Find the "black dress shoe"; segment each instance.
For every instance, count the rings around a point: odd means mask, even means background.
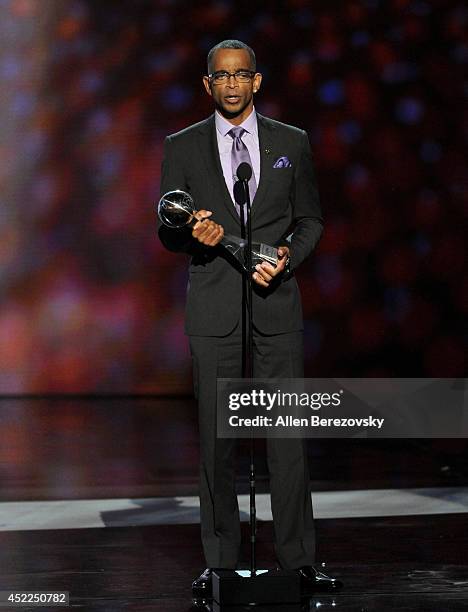
[[[212,570],[208,567],[199,577],[192,582],[192,594],[195,599],[200,600],[207,600],[212,598]]]
[[[304,566],[296,570],[301,579],[301,585],[304,590],[316,592],[321,591],[332,591],[337,590],[343,587],[343,583],[339,580],[331,577],[311,566]]]

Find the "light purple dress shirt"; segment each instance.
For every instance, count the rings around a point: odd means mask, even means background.
[[[215,111],[216,135],[221,164],[225,181],[233,203],[234,204],[231,156],[233,138],[227,133],[235,126],[228,121],[217,111]],[[253,170],[256,181],[258,187],[260,179],[260,156],[257,119],[255,108],[251,113],[240,125],[246,132],[241,138],[247,147],[252,162]]]

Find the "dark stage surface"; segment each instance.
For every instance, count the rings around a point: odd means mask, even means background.
[[[89,528],[79,510],[69,510],[82,500],[143,499],[195,495],[198,455],[195,407],[191,399],[165,400],[146,397],[97,400],[92,398],[6,399],[0,400],[0,425],[3,433],[0,449],[0,590],[69,590],[72,607],[88,611],[182,612],[191,609],[190,581],[204,568],[198,524],[155,524],[132,526],[132,521],[144,508],[129,512],[127,524],[117,527],[110,519],[116,515],[101,513],[102,527]],[[317,513],[318,560],[327,562],[325,571],[343,580],[346,587],[336,594],[318,597],[305,604],[307,610],[385,611],[390,610],[468,610],[468,535],[466,501],[456,495],[466,486],[466,440],[310,440],[309,446],[313,488],[318,503],[325,492],[345,495],[332,503],[330,509],[350,512],[358,494],[373,488],[380,505],[374,516],[343,518]],[[378,514],[392,514],[392,498],[385,491],[414,494],[408,487],[430,487],[447,507],[447,513],[434,514],[423,508],[419,516],[405,516],[405,506],[389,517]],[[34,501],[72,500],[56,515],[51,510],[49,526],[60,519],[63,529],[38,528],[39,520],[27,502]],[[258,567],[275,567],[272,524],[267,520],[259,522]],[[259,494],[268,490],[263,453],[259,442]],[[246,493],[246,454],[241,447],[239,455],[240,493]],[[428,504],[430,494],[423,494],[421,503]],[[21,502],[21,509],[13,509],[10,502]],[[22,521],[22,528],[15,527],[14,519]]]
[[[0,536],[0,590],[41,589],[70,590],[71,607],[88,611],[180,612],[191,610],[190,584],[197,570],[203,567],[199,541],[199,525],[168,526],[16,532],[3,532]],[[305,610],[385,611],[389,610],[424,611],[468,610],[468,562],[466,552],[468,545],[467,514],[437,516],[332,520],[317,520],[318,543],[318,559],[327,559],[327,569],[346,583],[344,589],[337,594],[317,597],[308,601]],[[262,522],[259,526],[259,565],[272,568],[272,524]],[[30,611],[45,608],[21,608]],[[275,607],[261,608],[274,612]]]

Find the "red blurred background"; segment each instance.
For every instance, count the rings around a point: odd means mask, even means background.
[[[207,116],[213,110],[201,84],[207,51],[223,38],[239,38],[254,47],[264,83],[255,107],[262,113],[307,130],[312,143],[326,224],[320,247],[298,272],[304,303],[307,376],[465,376],[465,339],[461,330],[468,304],[465,245],[468,187],[466,164],[467,109],[468,11],[464,2],[435,0],[340,1],[231,2],[66,0],[0,0],[0,8],[0,354],[0,394],[47,393],[186,393],[191,391],[190,361],[183,326],[187,260],[164,250],[155,233],[155,203],[158,199],[163,137]]]

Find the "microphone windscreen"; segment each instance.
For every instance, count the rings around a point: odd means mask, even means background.
[[[233,186],[233,191],[234,199],[237,205],[242,206],[246,203],[246,199],[244,187],[244,183],[240,180],[236,180]]]
[[[252,167],[247,163],[246,162],[242,162],[238,167],[236,173],[239,180],[244,181],[249,181],[252,175]]]

